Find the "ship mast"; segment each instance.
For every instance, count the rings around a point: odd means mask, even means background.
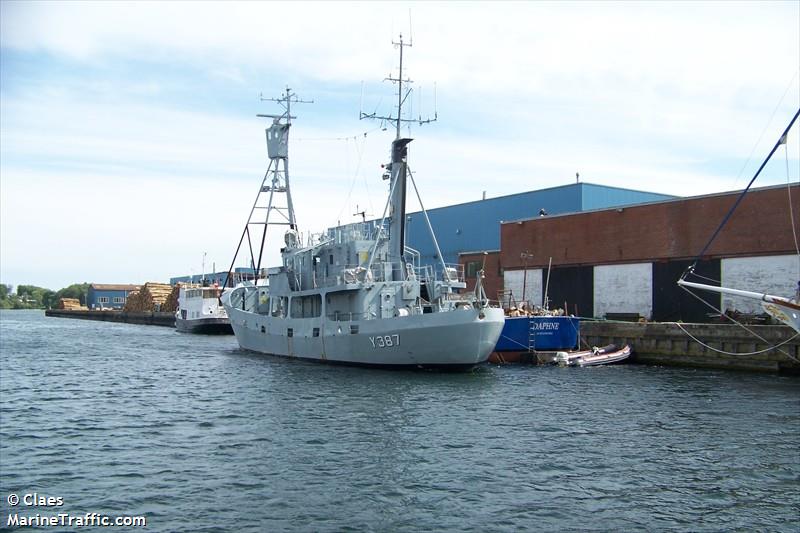
[[[403,47],[411,47],[412,43],[405,43],[401,33],[398,42],[392,41],[392,44],[399,48],[399,72],[397,78],[390,76],[384,80],[397,84],[397,116],[379,116],[375,113],[360,113],[360,119],[368,118],[380,120],[395,124],[396,136],[392,144],[390,169],[390,182],[389,186],[391,193],[390,201],[389,248],[389,259],[393,265],[397,265],[393,270],[393,279],[397,281],[405,279],[402,267],[405,243],[407,162],[408,144],[414,139],[401,137],[401,128],[403,123],[417,123],[421,125],[427,123],[434,122],[438,117],[423,119],[404,119],[402,112],[405,101],[411,93],[411,89],[404,90],[404,83],[410,85],[412,80],[403,78]]]
[[[270,164],[267,174],[272,174],[271,184],[266,191],[263,186],[261,192],[270,192],[269,207],[278,211],[283,215],[291,229],[296,230],[296,221],[291,196],[289,184],[288,157],[288,147],[289,129],[291,125],[291,120],[296,117],[291,114],[291,103],[313,103],[313,101],[306,101],[298,99],[296,94],[287,86],[286,91],[278,98],[265,98],[260,95],[260,101],[270,101],[279,103],[285,110],[282,114],[256,114],[257,117],[274,119],[272,125],[266,130],[268,150],[268,155],[270,159]],[[272,195],[276,192],[286,194],[286,207],[276,207],[272,205]],[[267,224],[269,217],[269,209],[267,215]],[[282,171],[279,166],[283,167]]]
[[[259,275],[263,258],[268,225],[289,225],[289,231],[296,234],[297,226],[291,195],[289,183],[288,151],[289,131],[292,119],[297,118],[291,114],[291,103],[313,103],[313,100],[307,101],[298,99],[296,94],[287,86],[285,92],[278,98],[265,98],[260,95],[260,101],[270,101],[279,103],[285,109],[281,114],[257,114],[256,117],[271,118],[273,122],[265,131],[270,162],[257,194],[228,273],[229,278],[237,257],[246,237],[250,251],[251,266],[255,271],[257,280]],[[250,226],[263,226],[260,244],[254,254]],[[280,195],[285,195],[285,202],[278,202]],[[271,217],[273,210],[278,217]]]

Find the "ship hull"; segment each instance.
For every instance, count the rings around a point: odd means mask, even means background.
[[[203,334],[234,334],[229,318],[216,318],[182,319],[178,317],[175,322],[177,331],[188,333]]]
[[[321,362],[385,368],[426,368],[460,370],[469,369],[486,362],[498,339],[504,323],[503,311],[499,309],[472,309],[394,318],[357,321],[335,321],[323,319],[278,319],[226,306],[236,338],[243,349],[264,354]]]

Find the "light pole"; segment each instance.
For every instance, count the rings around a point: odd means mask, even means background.
[[[523,277],[523,290],[522,301],[525,302],[526,310],[528,310],[527,300],[526,295],[526,291],[527,273],[528,259],[532,259],[535,255],[531,254],[526,251],[520,254],[520,257],[523,261],[524,270]]]

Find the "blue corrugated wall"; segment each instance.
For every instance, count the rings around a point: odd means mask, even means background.
[[[613,187],[609,187],[586,183],[580,184],[582,187],[582,195],[581,210],[585,211],[608,208],[617,206],[656,202],[676,198],[673,196]]]
[[[94,289],[91,285],[88,290],[86,305],[89,309],[102,308],[100,307],[107,308],[122,309],[125,305],[125,301],[130,291],[126,290]],[[108,302],[100,303],[98,299],[102,297],[108,298]],[[123,299],[123,302],[114,302],[114,297]]]

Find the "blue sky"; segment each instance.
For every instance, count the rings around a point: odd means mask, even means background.
[[[438,123],[413,129],[410,162],[428,208],[462,202],[574,182],[575,171],[587,182],[686,196],[743,188],[800,104],[800,2],[608,2],[515,2],[233,3],[17,2],[2,0],[0,8],[0,281],[6,284],[33,284],[56,289],[75,282],[140,283],[201,271],[202,257],[222,271],[228,266],[267,163],[261,114],[278,111],[258,96],[277,97],[287,85],[314,104],[297,106],[291,149],[292,188],[300,229],[307,232],[354,220],[353,213],[363,208],[378,217],[387,193],[379,175],[393,134],[376,123],[358,120],[360,107],[390,114],[394,87],[381,81],[397,68],[397,54],[391,42],[401,32],[414,40],[405,57],[408,75],[414,80],[413,113],[439,114]],[[756,185],[785,183],[800,176],[800,141],[796,126],[789,137],[788,156],[780,150]],[[278,261],[276,245],[269,262]]]

